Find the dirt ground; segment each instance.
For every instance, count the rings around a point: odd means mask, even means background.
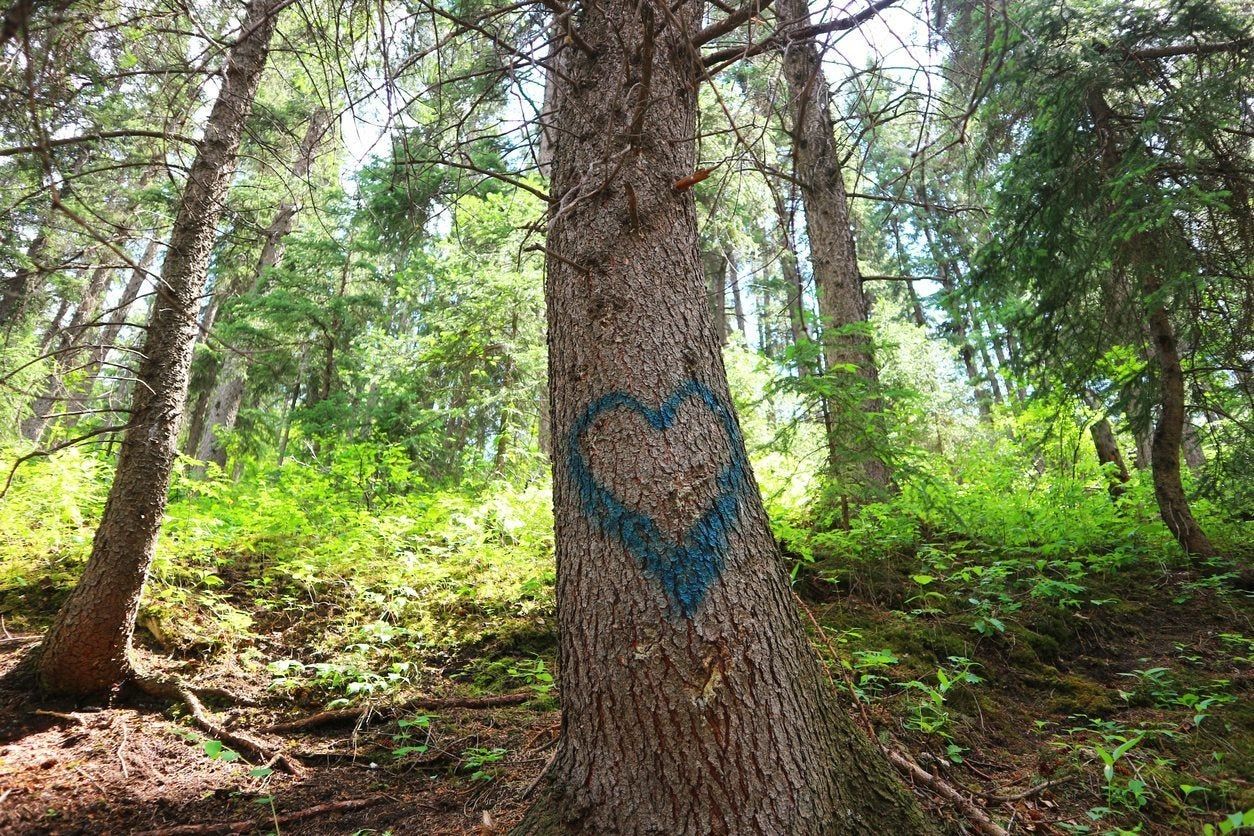
[[[213,684],[258,701],[256,707],[209,706],[232,728],[253,730],[302,760],[304,775],[254,775],[255,764],[211,758],[176,705],[126,693],[108,708],[36,703],[11,675],[0,693],[0,832],[23,834],[459,834],[504,833],[518,821],[557,738],[558,714],[531,706],[430,711],[431,726],[401,728],[394,722],[332,725],[285,736],[263,733],[270,724],[315,713],[321,706],[300,707],[231,671],[185,665],[180,673],[203,685]],[[1102,717],[1130,728],[1139,722],[1176,723],[1183,714],[1126,699],[1129,670],[1176,666],[1183,653],[1200,676],[1225,678],[1235,699],[1196,728],[1181,725],[1180,744],[1140,763],[1157,799],[1139,814],[1140,834],[1194,833],[1229,812],[1232,801],[1254,798],[1248,770],[1254,729],[1254,673],[1220,650],[1217,635],[1252,630],[1245,602],[1171,602],[1166,589],[1150,609],[1091,619],[1052,659],[1006,640],[974,647],[986,682],[952,702],[954,736],[966,747],[961,763],[946,758],[937,738],[909,732],[903,703],[888,699],[870,704],[876,726],[894,731],[894,744],[1008,827],[1010,833],[1118,832],[1103,824],[1082,832],[1087,812],[1106,803],[1099,763],[1083,737],[1061,738],[1058,731],[1081,716]],[[847,600],[813,605],[818,619],[839,629],[854,623],[870,633],[892,627],[882,609]],[[915,786],[922,804],[951,832],[972,832],[952,803],[925,786]],[[1224,802],[1211,806],[1199,795],[1179,801],[1174,783],[1197,774],[1225,791]],[[13,670],[27,647],[0,646],[0,674]],[[396,748],[418,744],[428,748],[397,758]],[[155,667],[169,662],[150,654],[140,661]],[[490,753],[489,762],[476,764],[474,754]],[[900,635],[894,641],[929,639]]]

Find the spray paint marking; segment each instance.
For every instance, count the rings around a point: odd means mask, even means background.
[[[568,463],[574,483],[579,489],[583,510],[606,533],[619,539],[638,560],[644,572],[659,583],[674,611],[691,618],[723,570],[731,532],[739,518],[742,497],[750,484],[743,442],[733,414],[704,384],[691,380],[681,386],[654,410],[630,395],[619,392],[607,394],[590,404],[575,422],[568,436]],[[669,430],[682,403],[691,399],[703,404],[719,421],[727,437],[731,460],[715,479],[719,493],[676,543],[667,538],[651,516],[628,508],[614,493],[595,478],[581,448],[583,435],[599,416],[620,408],[639,414],[656,432]]]

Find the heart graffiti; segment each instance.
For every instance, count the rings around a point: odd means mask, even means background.
[[[622,392],[608,393],[589,405],[575,422],[568,436],[568,463],[573,480],[579,489],[583,510],[607,534],[617,538],[636,557],[645,573],[659,583],[673,609],[691,618],[724,568],[731,532],[738,522],[743,496],[748,487],[748,468],[738,427],[733,414],[707,386],[694,380],[682,385],[655,409]],[[665,535],[656,521],[648,514],[629,508],[595,477],[582,450],[583,435],[598,417],[620,408],[638,414],[654,430],[665,433],[672,425],[681,406],[690,400],[705,406],[718,420],[727,437],[731,460],[716,476],[717,493],[708,506],[675,543]]]

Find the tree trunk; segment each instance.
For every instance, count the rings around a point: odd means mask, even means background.
[[[90,402],[101,373],[108,361],[108,356],[126,322],[126,316],[139,294],[160,248],[160,243],[155,236],[148,243],[140,260],[132,271],[117,305],[106,313],[109,318],[103,322],[104,328],[95,343],[91,360],[87,365],[83,381],[67,401],[67,412],[77,413],[86,409]],[[67,425],[72,426],[78,417],[75,413],[67,417]]]
[[[740,284],[740,275],[734,251],[730,246],[725,246],[724,255],[727,266],[727,282],[730,286],[733,299],[733,312],[737,330],[740,334],[743,342],[747,345],[748,338],[747,325]]]
[[[1123,494],[1129,475],[1116,437],[1107,417],[1103,415],[1091,425],[1090,430],[1100,465],[1112,465],[1112,475],[1108,483],[1108,489],[1112,499],[1117,499]]]
[[[862,287],[845,188],[820,52],[812,40],[790,43],[784,51],[783,62],[787,88],[795,173],[799,182],[805,214],[811,264],[817,290],[825,367],[830,375],[841,366],[852,365],[865,382],[870,396],[863,408],[870,413],[879,413],[881,406],[875,395],[879,378],[869,339],[863,334],[838,333],[849,326],[864,326],[869,320],[869,306]],[[861,450],[866,481],[873,487],[886,488],[890,481],[889,467],[868,449]],[[777,6],[781,17],[794,26],[807,26],[810,20],[807,0],[784,0]],[[842,462],[843,452],[829,433],[829,463],[835,470]]]
[[[728,339],[726,300],[728,262],[720,249],[709,249],[702,255],[708,277],[710,305],[716,333],[720,346],[726,346]]]
[[[70,412],[63,377],[78,370],[77,365],[84,352],[83,344],[91,326],[95,324],[108,283],[113,271],[110,266],[101,266],[93,270],[69,325],[58,335],[51,370],[45,381],[43,392],[32,402],[31,415],[23,422],[21,430],[24,437],[38,443],[59,405],[63,405],[63,411]]]
[[[660,8],[622,0],[606,0],[581,8],[579,35],[598,52],[595,57],[568,47],[564,70],[574,83],[564,90],[557,116],[546,281],[550,384],[554,434],[554,483],[562,734],[539,797],[516,832],[523,834],[710,834],[927,833],[928,827],[882,757],[839,709],[803,631],[749,466],[728,389],[699,254],[693,195],[671,185],[695,170],[697,72],[686,35],[698,25],[701,3]],[[595,199],[578,199],[614,171]],[[644,224],[632,224],[629,200]]]
[[[1151,266],[1142,278],[1146,298],[1150,306],[1148,321],[1150,336],[1159,369],[1160,401],[1160,415],[1153,432],[1150,456],[1155,492],[1161,516],[1186,553],[1203,558],[1215,555],[1214,548],[1192,514],[1182,484],[1180,465],[1180,455],[1186,417],[1185,402],[1185,380],[1175,334],[1157,278]],[[1147,242],[1134,238],[1130,243],[1140,255]]]
[[[988,340],[977,311],[969,299],[966,303],[966,308],[974,337],[974,341],[978,347],[985,370],[985,378],[989,385],[994,402],[1000,406],[1003,402],[1003,398],[997,373],[997,369],[993,362],[988,350]]]
[[[246,386],[248,358],[239,351],[228,351],[213,380],[202,426],[198,427],[193,456],[200,461],[213,462],[224,468],[226,462],[225,436],[234,428],[241,406]],[[287,199],[281,202],[266,232],[263,245],[248,293],[255,294],[261,290],[267,272],[280,264],[284,253],[285,240],[301,207],[294,199]],[[299,181],[306,177],[311,167],[316,150],[331,121],[331,111],[319,107],[311,116],[292,172]]]
[[[43,643],[38,664],[39,684],[49,692],[78,695],[102,694],[116,687],[131,673],[128,652],[140,596],[155,549],[157,535],[168,496],[168,483],[175,458],[178,427],[183,411],[195,333],[195,306],[204,284],[216,228],[234,169],[240,142],[266,60],[278,0],[254,0],[241,23],[242,38],[230,49],[219,96],[213,107],[186,182],[163,267],[157,303],[153,307],[133,397],[130,421],[122,446],[115,477],[84,574],[58,614]]]
[[[1197,472],[1204,468],[1206,463],[1205,454],[1202,445],[1201,434],[1197,426],[1186,417],[1182,442],[1182,451],[1185,463],[1191,471]]]
[[[789,320],[793,347],[798,352],[797,365],[798,378],[804,378],[811,372],[810,365],[801,355],[810,342],[810,336],[806,325],[805,306],[805,288],[798,265],[797,252],[793,239],[791,218],[785,208],[783,201],[777,197],[774,201],[779,233],[778,245],[780,249],[779,255],[785,290],[787,294]]]
[[[1146,315],[1146,329],[1158,369],[1160,417],[1154,427],[1150,455],[1155,493],[1161,517],[1186,553],[1203,558],[1213,556],[1216,551],[1193,516],[1183,489],[1180,468],[1180,453],[1186,415],[1185,400],[1185,379],[1176,335],[1167,306],[1168,296],[1164,291],[1156,256],[1162,254],[1154,231],[1138,231],[1122,245],[1120,255],[1138,279]],[[1088,106],[1099,134],[1103,172],[1108,179],[1119,174],[1124,150],[1119,147],[1117,127],[1112,117],[1113,112],[1100,91],[1091,90],[1088,99]]]

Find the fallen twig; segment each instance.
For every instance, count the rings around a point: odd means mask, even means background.
[[[324,711],[302,718],[268,726],[265,731],[275,733],[289,733],[333,724],[363,721],[376,716],[385,717],[412,710],[441,710],[458,708],[471,709],[483,709],[518,705],[535,697],[534,692],[526,691],[507,694],[478,697],[462,697],[444,698],[422,697],[411,699],[394,706],[367,705],[353,708]]]
[[[252,819],[213,823],[184,825],[142,832],[136,836],[210,836],[214,834],[246,833],[255,829],[261,830],[276,822],[281,825],[295,822],[329,813],[349,811],[363,808],[384,801],[388,796],[378,795],[365,798],[344,800],[317,805],[306,809],[272,818]]]

